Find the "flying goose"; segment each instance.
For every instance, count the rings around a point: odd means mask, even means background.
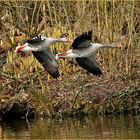
[[[57,62],[55,58],[54,54],[52,54],[50,50],[50,46],[52,43],[59,42],[66,42],[69,40],[65,37],[61,38],[55,38],[49,37],[38,35],[37,36],[25,41],[24,45],[18,46],[16,47],[15,52],[16,53],[28,52],[32,52],[32,53],[37,60],[41,63],[45,70],[47,70],[50,75],[54,78],[58,78],[59,76],[59,74]]]
[[[120,48],[123,46],[119,43],[108,44],[92,43],[92,30],[88,32],[86,32],[84,33],[79,36],[73,41],[72,45],[72,49],[68,50],[68,51],[56,54],[56,59],[74,58],[75,58],[78,64],[86,70],[94,75],[96,75],[100,76],[102,73],[102,71],[97,62],[95,58],[95,54],[98,49],[103,48]]]

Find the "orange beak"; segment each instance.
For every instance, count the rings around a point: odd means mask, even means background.
[[[23,46],[17,46],[15,51],[13,52],[18,53],[22,53],[23,51],[21,50],[27,46],[21,45]]]
[[[60,58],[58,59],[66,59],[63,57],[67,55],[67,53],[63,52],[65,53],[60,53],[56,55]]]
[[[69,53],[66,52],[62,52],[64,53],[59,53],[56,55],[56,59],[66,59],[67,54]]]
[[[117,48],[122,48],[123,47],[121,43],[117,44],[116,45]]]

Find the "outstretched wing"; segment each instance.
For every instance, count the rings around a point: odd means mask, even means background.
[[[49,48],[48,49],[41,51],[36,52],[32,52],[36,59],[41,63],[45,70],[47,70],[48,73],[54,78],[58,78],[59,76],[59,74],[57,62],[54,55],[52,54]]]
[[[80,58],[76,58],[77,63],[78,61],[79,66],[83,67],[83,68],[94,75],[96,75],[100,76],[102,73],[102,72],[96,60],[94,55],[90,55],[92,56]]]
[[[30,44],[31,45],[35,45],[33,44],[38,45],[36,44],[41,43],[45,41],[45,39],[40,36],[42,35],[38,35],[35,37],[30,39],[25,41],[25,42]]]
[[[88,32],[86,32],[76,38],[72,44],[72,48],[74,49],[78,49],[88,47],[90,46],[90,43],[92,43],[92,30]]]

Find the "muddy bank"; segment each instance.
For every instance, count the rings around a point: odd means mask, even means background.
[[[81,2],[77,1],[58,2],[48,1],[49,2],[34,1],[25,2],[15,1],[11,2],[5,1],[0,3],[1,8],[0,27],[0,95],[0,113],[3,118],[8,117],[12,118],[20,117],[24,118],[37,117],[68,116],[80,114],[95,114],[99,115],[106,114],[127,113],[125,112],[135,113],[139,113],[139,109],[140,105],[139,101],[140,75],[140,41],[139,36],[140,30],[139,1],[134,1],[130,2],[126,1],[112,1],[107,2],[103,1],[85,1]],[[15,54],[14,51],[16,46],[23,41],[39,34],[44,34],[50,37],[58,37],[67,36],[71,40],[82,33],[90,30],[93,30],[96,37],[93,37],[93,42],[108,43],[116,42],[124,36],[127,36],[122,43],[123,47],[121,49],[101,50],[96,54],[97,60],[103,71],[103,76],[99,77],[96,77],[89,74],[77,65],[73,60],[71,61],[67,60],[59,62],[59,70],[61,74],[61,78],[57,80],[52,79],[44,70],[40,64],[34,59],[31,53],[25,53],[20,56]],[[56,44],[51,46],[51,49],[54,54],[68,50],[71,48],[71,41],[67,44]]]
[[[1,88],[0,104],[0,108],[1,118],[24,118],[29,117],[27,118],[38,117],[58,117],[75,116],[87,114],[101,115],[110,114],[126,113],[139,114],[140,110],[140,94],[139,79],[131,80],[125,79],[119,75],[114,75],[116,76],[110,75],[111,76],[104,75],[100,77],[93,76],[84,72],[79,71],[74,73],[68,73],[67,75],[63,75],[61,79],[57,80],[52,79],[48,81],[45,72],[41,72],[42,83],[43,87],[39,84],[39,80],[38,76],[31,77],[33,81],[32,83],[28,81],[28,77],[24,76],[23,78],[19,79],[8,79],[5,75],[1,76],[1,81],[3,81]]]

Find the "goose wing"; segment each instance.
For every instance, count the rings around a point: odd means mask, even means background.
[[[41,63],[45,70],[47,70],[48,73],[54,78],[58,78],[59,76],[59,74],[57,62],[54,55],[52,54],[49,48],[48,49],[36,52],[35,51],[33,52],[32,53],[39,62]]]
[[[75,49],[77,49],[89,47],[92,42],[92,30],[88,32],[86,32],[76,38],[72,44],[72,48]]]
[[[80,58],[76,58],[77,63],[78,61],[79,66],[83,67],[83,68],[94,75],[96,75],[100,76],[102,73],[102,72],[96,60],[94,55],[91,55],[91,56]]]
[[[30,44],[31,45],[37,45],[45,41],[45,37],[44,39],[41,35],[36,35],[36,36],[30,39],[25,41],[25,42]]]

